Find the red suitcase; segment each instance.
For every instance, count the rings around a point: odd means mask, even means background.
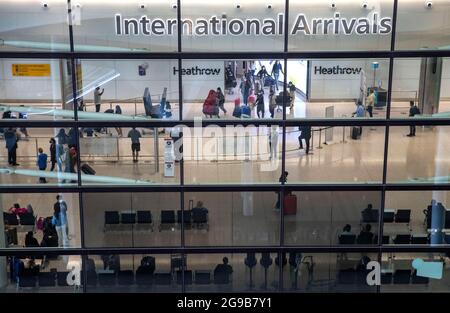
[[[289,195],[286,195],[284,198],[284,203],[283,211],[284,215],[296,215],[297,211],[297,199],[296,195],[291,195],[293,194]]]

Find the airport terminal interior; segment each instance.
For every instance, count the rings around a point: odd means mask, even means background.
[[[450,0],[393,0],[287,0],[207,3],[197,0],[162,1],[78,0],[18,1],[0,0],[0,207],[0,223],[5,235],[0,237],[0,292],[255,292],[450,292],[450,21]],[[367,284],[368,264],[373,260],[380,264],[381,280],[376,286]],[[442,273],[436,277],[424,276],[416,261],[440,264]]]

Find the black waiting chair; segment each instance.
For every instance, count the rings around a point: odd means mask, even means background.
[[[128,224],[132,225],[136,223],[136,213],[121,213],[121,223],[124,224]]]
[[[19,217],[20,221],[20,225],[25,226],[34,226],[36,222],[36,220],[35,216],[31,213],[24,213],[26,214],[21,214]]]
[[[362,244],[371,245],[373,244],[373,237],[374,237],[373,233],[367,232],[369,233],[363,233],[359,234],[356,240],[356,243],[359,244],[364,245]]]
[[[119,225],[120,221],[119,211],[105,211],[104,214],[104,230],[106,230],[108,226],[115,225]]]
[[[229,275],[227,272],[221,271],[215,271],[214,274],[214,284],[222,285],[227,284],[230,282],[229,279]]]
[[[54,287],[55,285],[56,280],[56,276],[54,272],[40,272],[38,275],[38,281],[39,287]]]
[[[268,288],[267,287],[267,276],[268,268],[272,265],[273,261],[270,255],[270,253],[265,252],[261,254],[260,264],[264,269],[264,289]]]
[[[361,222],[364,223],[378,223],[379,221],[379,211],[378,209],[374,209],[370,211],[365,211],[364,209],[361,213]]]
[[[158,285],[171,285],[172,281],[172,273],[170,272],[157,272],[159,273],[155,273],[155,283]]]
[[[137,211],[137,224],[140,225],[149,225],[152,231],[153,231],[153,220],[152,216],[151,211]]]
[[[356,235],[354,234],[340,234],[338,240],[339,238],[339,244],[347,245],[351,245],[355,244],[356,239]]]
[[[152,273],[148,273],[136,271],[136,284],[139,286],[150,286],[153,284],[154,278],[153,274]]]
[[[160,231],[165,227],[167,227],[174,226],[176,221],[175,218],[175,212],[172,210],[162,210],[161,213],[161,217],[160,221],[159,230]]]
[[[193,275],[191,270],[185,270],[184,273],[184,281],[185,285],[192,285],[193,281],[192,276]],[[182,284],[183,276],[182,278],[183,272],[182,270],[178,270],[176,273],[176,278],[177,284],[181,285]]]
[[[417,273],[415,269],[414,271],[411,278],[411,283],[414,284],[427,284],[429,283],[429,279],[430,278],[426,277],[417,276]]]
[[[383,235],[382,238],[382,245],[388,245],[390,242],[390,237],[387,235]],[[375,244],[378,244],[378,235],[376,235],[375,234],[374,239],[373,243]]]
[[[57,279],[57,285],[61,287],[64,287],[69,286],[67,282],[67,277],[69,274],[69,272],[67,271],[65,272],[58,272],[56,273]],[[83,277],[80,277],[80,281],[82,281]]]
[[[411,235],[407,234],[398,234],[393,240],[394,244],[410,244],[411,242]]]
[[[407,269],[402,269],[400,270],[396,270],[393,277],[393,283],[396,284],[410,284],[411,274],[411,270]]]
[[[253,274],[252,276],[253,269],[256,265],[257,264],[257,260],[254,252],[248,252],[246,257],[244,261],[245,265],[249,268],[250,275],[249,279],[249,283],[250,287],[253,287]]]
[[[345,269],[339,270],[338,275],[338,283],[341,284],[355,284],[357,275],[356,271],[352,268],[347,268],[349,269]]]
[[[429,243],[429,239],[427,235],[412,235],[411,240],[411,244],[427,244]]]
[[[209,230],[208,217],[208,212],[205,210],[192,210],[192,223],[198,228],[204,227],[208,230]]]
[[[386,212],[386,210],[383,214],[383,222],[386,223],[393,223],[395,218],[395,212],[390,211]]]
[[[391,272],[382,272],[380,278],[382,286],[383,285],[392,284],[393,276]]]
[[[182,210],[177,210],[177,222],[180,226],[184,221],[184,226],[190,226],[192,221],[191,220],[191,211],[189,210],[184,210],[182,215]]]
[[[395,215],[395,223],[404,223],[409,224],[410,222],[411,214],[411,210],[407,209],[398,209]]]
[[[19,279],[19,287],[24,288],[36,287],[36,275],[28,276],[29,275],[25,276],[21,276]]]
[[[194,272],[194,280],[195,284],[202,285],[206,285],[211,284],[211,275],[210,271],[206,270],[198,270]]]
[[[450,227],[450,210],[445,210],[445,219],[444,228],[449,229]]]
[[[98,276],[98,281],[100,286],[115,286],[116,284],[116,274],[114,273],[99,273]]]
[[[87,286],[91,287],[95,287],[96,286],[98,281],[98,277],[96,271],[94,270],[87,270]],[[84,281],[84,271],[81,271],[81,282],[83,285]]]
[[[120,270],[118,274],[118,284],[121,285],[126,285],[124,286],[133,285],[134,283],[134,272],[131,270]]]
[[[19,221],[16,214],[5,212],[3,212],[4,223],[7,225],[11,226],[15,226],[19,225]]]

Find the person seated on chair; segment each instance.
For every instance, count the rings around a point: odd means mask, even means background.
[[[231,274],[233,273],[233,269],[231,265],[228,264],[229,261],[227,257],[224,257],[223,259],[223,263],[217,265],[214,271],[214,275],[220,274],[224,274],[228,281],[231,281]]]
[[[366,224],[364,228],[361,231],[358,237],[358,243],[372,243],[374,235],[371,231],[371,226],[370,224]]]
[[[204,207],[204,205],[202,201],[198,201],[195,207],[193,208],[192,209],[192,214],[195,214],[204,213],[208,214],[208,209]]]
[[[363,211],[364,214],[371,215],[373,212],[373,206],[372,204],[368,204],[367,209],[366,207]]]
[[[9,213],[14,213],[12,214],[18,215],[28,213],[28,210],[25,208],[19,207],[21,206],[17,203],[13,203],[15,204],[9,209]]]
[[[30,231],[26,234],[25,239],[25,247],[39,247],[39,245],[38,241],[34,236],[32,231]]]
[[[351,226],[350,224],[346,224],[343,228],[343,229],[339,236],[345,235],[352,234],[351,230]]]

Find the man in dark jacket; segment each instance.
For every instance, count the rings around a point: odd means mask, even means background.
[[[303,144],[302,139],[304,139],[306,144],[306,154],[309,154],[310,147],[311,131],[311,126],[300,126],[299,129],[300,133],[301,131],[299,138],[298,136],[299,144],[299,149],[303,149]]]
[[[410,101],[410,104],[409,117],[413,117],[420,114],[420,110],[419,109],[414,103],[414,101]],[[410,125],[410,133],[406,136],[410,137],[414,137],[415,135],[416,130],[416,126],[414,125]]]

